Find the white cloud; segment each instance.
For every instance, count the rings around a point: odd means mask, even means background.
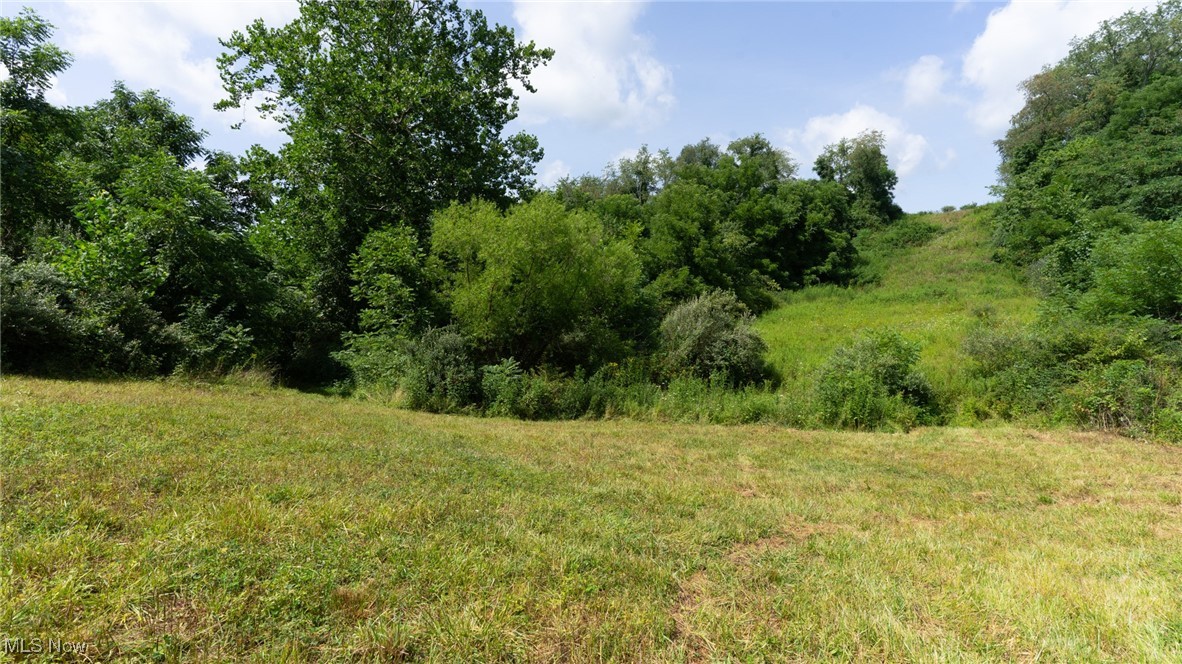
[[[49,88],[45,92],[45,99],[50,103],[59,107],[65,107],[68,103],[68,96],[60,84],[58,77],[51,75]]]
[[[195,56],[193,44],[228,37],[233,30],[243,28],[255,18],[261,17],[273,25],[285,23],[298,14],[298,5],[286,2],[246,3],[239,2],[103,3],[72,0],[66,4],[70,12],[69,23],[63,32],[66,46],[80,57],[97,57],[105,59],[119,77],[135,88],[151,88],[199,107],[205,117],[219,117],[227,124],[237,121],[233,113],[215,116],[211,106],[224,96],[214,57]],[[259,118],[252,110],[245,126],[262,133],[276,132],[278,124]]]
[[[549,161],[543,165],[537,177],[538,184],[544,187],[549,187],[554,185],[562,178],[569,176],[570,172],[570,168],[561,160]]]
[[[786,133],[790,151],[799,163],[810,166],[826,145],[835,143],[843,138],[853,138],[866,130],[879,130],[884,134],[887,155],[891,166],[902,179],[915,170],[929,151],[927,139],[920,134],[909,132],[902,120],[864,104],[858,104],[846,113],[811,117],[802,129],[792,130]]]
[[[970,119],[983,131],[994,132],[1004,129],[1012,116],[1022,107],[1023,97],[1018,87],[1021,82],[1040,71],[1042,67],[1056,62],[1068,53],[1071,39],[1092,34],[1102,21],[1113,18],[1129,10],[1149,6],[1153,2],[1071,2],[1063,0],[1037,1],[1014,1],[990,13],[984,30],[975,40],[963,62],[963,77],[965,82],[977,88],[981,94],[980,100],[969,109]]]
[[[942,88],[949,77],[943,61],[940,57],[932,55],[924,55],[911,65],[904,77],[904,103],[909,106],[923,106],[939,102],[947,98]]]
[[[521,118],[526,123],[540,123],[558,117],[597,126],[644,128],[659,123],[675,104],[671,70],[652,55],[650,42],[634,30],[643,5],[635,2],[531,2],[516,0],[513,15],[519,25],[518,37],[526,41],[532,40],[542,47],[553,47],[556,53],[550,63],[531,74],[531,82],[539,92],[522,95]]]

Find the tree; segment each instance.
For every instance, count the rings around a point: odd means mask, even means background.
[[[475,340],[491,359],[513,357],[526,366],[552,364],[567,369],[595,367],[607,361],[618,361],[627,355],[627,342],[638,335],[635,326],[647,319],[640,292],[641,266],[629,241],[612,238],[597,215],[581,210],[569,211],[551,195],[540,195],[527,203],[515,205],[504,215],[488,202],[452,206],[435,215],[432,253],[449,268],[450,282],[444,290],[454,318],[463,332]]]
[[[191,118],[174,110],[171,102],[152,89],[137,93],[118,81],[113,87],[111,96],[79,111],[79,138],[69,149],[63,160],[69,171],[76,197],[83,200],[113,187],[134,160],[152,158],[163,152],[183,168],[205,154],[202,144],[207,132],[196,129]]]
[[[227,96],[217,108],[243,108],[257,101],[262,115],[276,119],[290,138],[278,161],[279,202],[263,221],[281,227],[281,239],[300,248],[290,256],[327,318],[354,328],[358,306],[350,297],[350,260],[370,230],[407,225],[425,242],[432,212],[452,202],[483,198],[503,205],[531,187],[534,168],[543,155],[535,137],[522,133],[506,137],[501,132],[518,111],[513,82],[532,92],[529,73],[549,59],[553,51],[517,43],[510,28],[490,25],[480,11],[461,9],[457,0],[413,2],[303,1],[299,17],[284,27],[269,27],[260,20],[222,42],[229,50],[218,61]]]
[[[56,162],[58,154],[71,140],[74,130],[74,116],[68,111],[54,107],[45,100],[45,92],[51,86],[54,76],[67,68],[72,60],[70,55],[48,41],[54,27],[26,8],[16,18],[0,17],[0,59],[9,75],[0,85],[0,161],[3,165],[3,176],[0,180],[0,243],[6,253],[19,257],[27,251],[38,228],[59,223],[69,218],[68,180]]]
[[[822,180],[835,181],[846,186],[853,196],[855,214],[861,217],[864,224],[883,223],[897,219],[903,212],[894,202],[893,192],[898,180],[896,173],[889,166],[885,151],[885,137],[881,131],[867,131],[852,139],[842,139],[837,143],[826,146],[815,162],[814,169]]]

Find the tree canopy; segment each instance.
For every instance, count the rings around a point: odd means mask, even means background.
[[[543,154],[535,138],[524,133],[504,137],[504,126],[517,115],[515,83],[532,92],[528,75],[550,57],[551,51],[517,42],[511,29],[489,24],[480,11],[461,8],[458,2],[363,2],[336,0],[328,2],[300,2],[300,16],[285,26],[271,27],[260,20],[222,42],[228,50],[218,61],[227,96],[217,108],[245,108],[257,102],[262,116],[276,119],[290,138],[277,160],[278,202],[262,222],[279,226],[283,241],[296,246],[295,271],[303,273],[325,316],[352,328],[356,309],[350,297],[349,260],[371,230],[404,225],[426,238],[431,213],[457,200],[487,199],[503,205],[531,187],[534,167]]]

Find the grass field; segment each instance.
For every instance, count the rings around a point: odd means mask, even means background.
[[[912,221],[936,226],[934,234],[910,246],[891,236],[894,227],[870,233],[861,253],[869,259],[869,270],[880,275],[879,283],[854,289],[820,285],[784,295],[783,305],[759,318],[757,328],[769,345],[768,360],[784,375],[786,393],[809,392],[815,372],[834,349],[868,329],[894,329],[922,346],[920,366],[938,391],[952,398],[965,389],[964,362],[960,352],[965,335],[979,315],[1016,322],[1028,322],[1035,317],[1037,298],[1012,270],[992,261],[987,207],[945,214],[917,215]]]
[[[431,661],[620,661],[801,660],[928,661],[1182,661],[1182,449],[1093,434],[995,429],[931,429],[888,435],[610,421],[545,423],[438,416],[394,410],[378,404],[261,387],[143,382],[60,382],[9,377],[0,382],[4,457],[0,637],[86,643],[87,652],[55,655],[63,659]]]

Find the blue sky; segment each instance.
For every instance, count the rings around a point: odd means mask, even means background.
[[[992,142],[1003,135],[1010,116],[1022,105],[1017,84],[1067,53],[1071,37],[1089,34],[1104,20],[1152,2],[1062,1],[960,2],[532,2],[466,3],[557,53],[551,64],[532,78],[539,93],[522,97],[520,118],[510,127],[537,134],[546,152],[538,177],[545,185],[566,174],[595,173],[643,145],[673,150],[707,137],[721,144],[758,131],[795,156],[803,176],[811,176],[811,161],[824,145],[871,128],[885,132],[890,161],[901,177],[896,199],[909,212],[988,200],[988,188],[996,180],[997,156]],[[217,39],[257,17],[279,24],[294,16],[298,8],[290,2],[3,2],[5,16],[28,4],[57,26],[54,41],[74,53],[74,66],[60,77],[48,98],[61,105],[84,105],[106,96],[117,79],[136,89],[156,88],[210,133],[206,146],[238,153],[255,142],[277,149],[284,137],[275,124],[248,113],[243,130],[229,129],[245,115],[211,110],[221,91],[214,62],[221,49]]]

